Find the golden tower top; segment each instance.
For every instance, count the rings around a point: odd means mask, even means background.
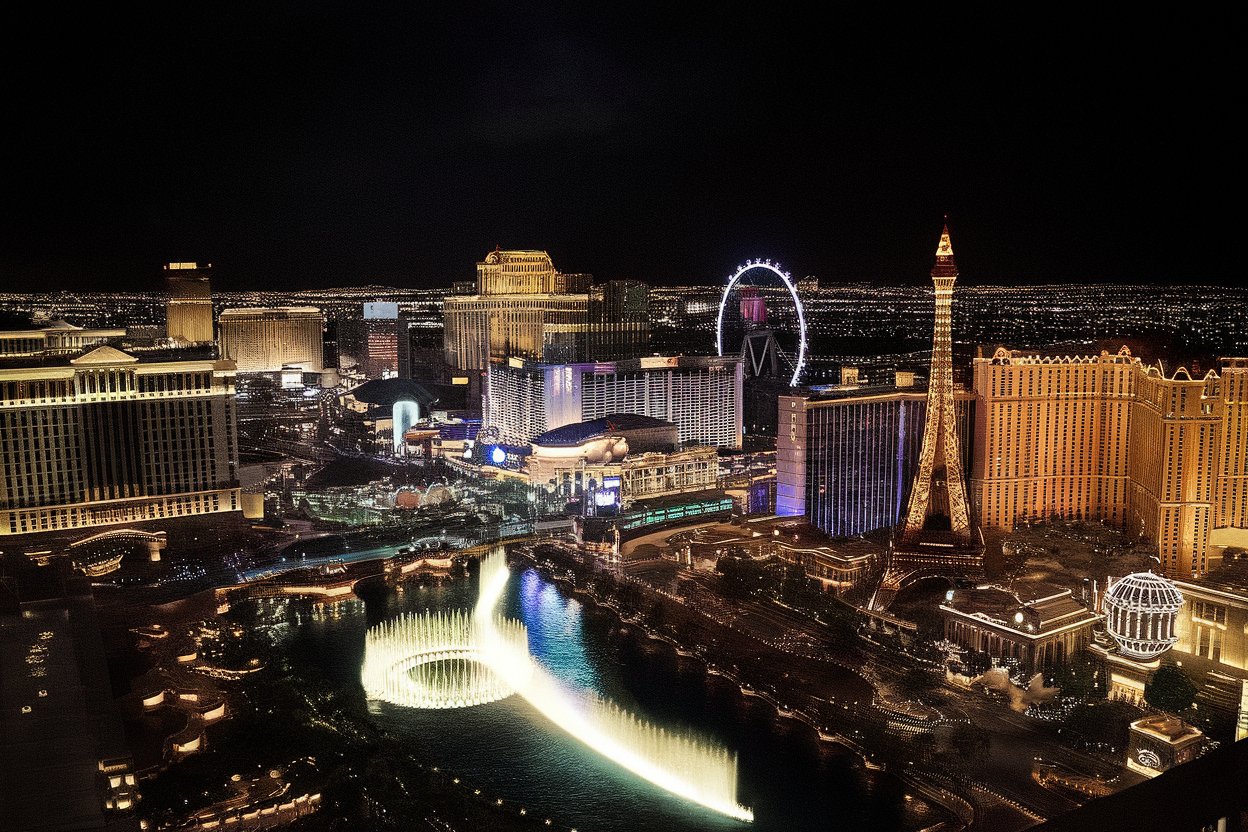
[[[936,261],[931,273],[932,278],[956,278],[958,275],[947,221],[942,231],[936,253]]]

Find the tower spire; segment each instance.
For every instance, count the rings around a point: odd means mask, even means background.
[[[914,546],[924,531],[938,530],[951,534],[960,543],[970,543],[971,534],[957,428],[952,366],[951,330],[951,312],[953,288],[958,276],[947,222],[942,231],[931,276],[935,287],[935,320],[924,433],[918,469],[912,488],[902,534],[903,545]]]
[[[936,252],[936,258],[932,273],[934,279],[939,271],[940,276],[957,276],[957,269],[946,216],[946,220],[940,238]]]

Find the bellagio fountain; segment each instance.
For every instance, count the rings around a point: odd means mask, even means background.
[[[497,610],[511,577],[501,549],[481,560],[479,597],[473,611],[409,613],[372,627],[367,633],[361,679],[368,698],[412,708],[459,708],[485,704],[518,694],[552,723],[605,758],[673,794],[738,820],[752,822],[754,813],[737,801],[737,755],[686,730],[669,730],[649,722],[590,691],[565,684],[531,656],[525,624],[502,616]]]

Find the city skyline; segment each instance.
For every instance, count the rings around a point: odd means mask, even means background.
[[[16,85],[18,165],[7,173],[6,239],[0,246],[0,280],[65,289],[154,289],[162,261],[212,260],[220,290],[385,283],[406,287],[443,286],[471,276],[471,264],[495,246],[545,249],[568,271],[665,284],[714,281],[747,257],[773,257],[831,283],[886,279],[921,286],[933,230],[947,213],[971,282],[1116,282],[1229,284],[1237,279],[1220,253],[1224,219],[1182,207],[1202,204],[1222,158],[1220,51],[1208,48],[1197,62],[1181,27],[1133,42],[1114,36],[1114,20],[1083,18],[1080,30],[997,39],[980,34],[985,21],[957,13],[882,28],[854,19],[831,33],[776,17],[655,18],[494,9],[491,18],[450,19],[411,9],[365,20],[332,6],[271,8],[242,19],[219,11],[181,11],[166,20],[81,17],[65,25],[28,21],[7,60],[21,66],[53,54],[58,67]]]
[[[255,7],[38,9],[4,26],[13,125],[0,239],[0,826],[2,831],[475,832],[828,832],[1162,832],[1248,829],[1248,292],[1224,255],[1234,214],[1205,207],[1228,178],[1231,25],[1180,14],[1129,33],[1121,11],[1034,9],[1022,25],[987,7],[871,16],[840,7],[824,20],[771,7],[358,6],[284,0]]]

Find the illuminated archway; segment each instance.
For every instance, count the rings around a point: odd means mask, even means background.
[[[792,298],[797,312],[799,329],[799,342],[797,363],[790,381],[790,386],[797,386],[805,364],[807,335],[804,309],[790,274],[781,270],[780,265],[769,260],[747,260],[745,266],[739,266],[735,274],[731,276],[722,296],[717,317],[716,342],[718,356],[724,356],[723,331],[725,310],[732,291],[745,273],[753,269],[764,269],[771,272],[780,278]]]

